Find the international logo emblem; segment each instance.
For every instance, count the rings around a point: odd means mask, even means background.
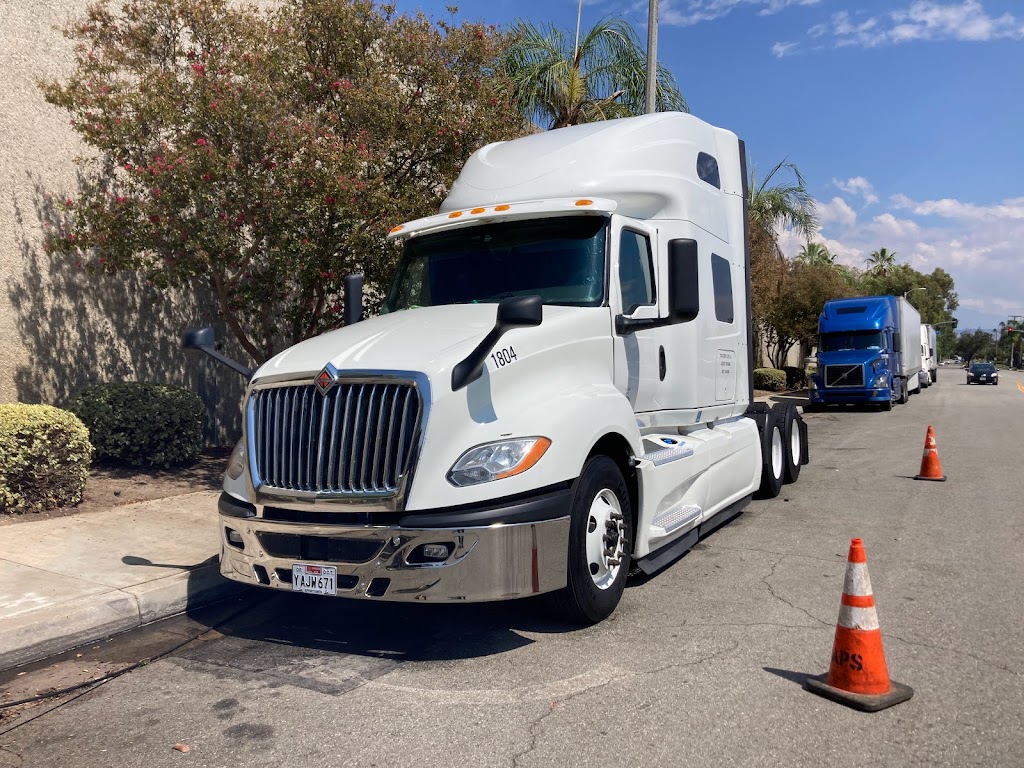
[[[314,383],[317,389],[322,395],[326,395],[329,390],[333,387],[337,380],[338,376],[338,371],[333,365],[327,364],[315,378]]]

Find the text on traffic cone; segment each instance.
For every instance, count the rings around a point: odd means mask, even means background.
[[[933,427],[930,424],[927,429],[920,471],[914,479],[923,480],[930,480],[945,481],[946,477],[942,472],[941,466],[937,450]]]

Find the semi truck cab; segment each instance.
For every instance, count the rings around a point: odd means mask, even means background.
[[[471,157],[438,214],[395,226],[388,235],[402,247],[396,276],[379,315],[300,343],[272,358],[252,375],[245,401],[245,433],[231,457],[219,506],[222,541],[221,572],[230,579],[268,588],[366,599],[463,602],[507,599],[545,593],[567,619],[596,622],[613,612],[633,564],[653,573],[743,508],[753,495],[774,497],[807,460],[807,428],[795,408],[752,404],[744,147],[735,135],[685,114],[665,113],[561,129],[483,148]]]

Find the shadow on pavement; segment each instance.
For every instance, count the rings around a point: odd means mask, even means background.
[[[808,678],[814,676],[806,673],[767,667],[763,667],[763,670],[770,673],[794,683],[803,686]]]

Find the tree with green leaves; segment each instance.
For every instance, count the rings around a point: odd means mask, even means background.
[[[795,260],[808,265],[821,265],[830,266],[835,263],[835,255],[831,254],[828,249],[824,244],[817,242],[808,242],[802,247],[800,252],[796,255]]]
[[[990,332],[978,329],[973,331],[961,333],[958,337],[955,348],[957,354],[962,357],[968,366],[974,359],[986,359],[994,352],[995,342]]]
[[[748,197],[748,242],[750,255],[751,321],[755,338],[761,340],[766,332],[765,322],[774,304],[780,297],[788,271],[787,261],[778,244],[776,232],[784,228],[790,228],[808,240],[818,229],[814,200],[807,190],[804,178],[796,165],[782,160],[762,180],[758,181],[755,164],[749,162]],[[775,178],[782,172],[791,173],[791,178],[783,180]]]
[[[606,18],[600,21],[577,41],[552,25],[537,26],[528,21],[518,20],[510,31],[513,41],[500,66],[500,72],[508,81],[514,105],[526,119],[543,128],[552,129],[615,118],[639,115],[645,113],[646,53],[632,27],[623,19]],[[672,72],[660,64],[657,70],[656,101],[657,111],[689,111]]]
[[[80,191],[63,202],[64,223],[49,234],[48,251],[97,272],[136,271],[159,287],[210,286],[229,331],[258,364],[280,349],[339,324],[343,313],[342,279],[348,271],[363,272],[371,302],[387,287],[397,255],[384,236],[394,223],[434,213],[468,156],[484,143],[519,136],[525,128],[496,73],[508,41],[492,27],[431,21],[423,15],[397,15],[394,7],[363,0],[285,0],[263,10],[222,0],[100,0],[64,32],[75,45],[77,63],[67,78],[41,84],[47,101],[68,112],[75,130],[92,152],[82,161]]]
[[[811,263],[795,260],[788,263],[786,276],[779,297],[770,305],[763,323],[769,355],[773,366],[777,368],[783,367],[790,351],[797,344],[806,352],[817,338],[818,319],[825,301],[859,295],[859,291],[845,272],[828,263]]]
[[[869,258],[865,260],[869,272],[877,276],[885,277],[896,265],[895,256],[897,255],[884,247],[872,252]]]

